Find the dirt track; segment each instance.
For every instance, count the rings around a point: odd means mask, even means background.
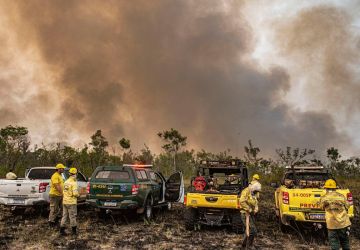
[[[203,228],[199,231],[189,232],[184,229],[182,221],[183,205],[178,205],[171,211],[158,211],[154,220],[149,224],[133,215],[108,217],[104,219],[98,219],[95,213],[86,207],[79,209],[79,237],[75,240],[71,235],[60,239],[57,231],[49,229],[46,217],[42,216],[38,212],[28,211],[24,215],[14,216],[8,211],[3,209],[0,213],[0,249],[191,249],[238,249],[243,236],[234,234],[226,228]],[[283,234],[278,229],[272,206],[272,193],[268,192],[263,193],[259,216],[256,221],[259,233],[256,243],[258,249],[329,249],[322,242],[321,237],[305,235],[305,242],[297,233]],[[358,214],[353,223],[352,245],[360,245],[360,239]],[[355,199],[358,208],[360,202]]]

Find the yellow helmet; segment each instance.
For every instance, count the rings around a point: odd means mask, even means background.
[[[77,169],[75,168],[70,168],[69,173],[74,175],[77,174]]]
[[[260,176],[258,174],[254,174],[253,177],[253,179],[258,180],[260,179]]]
[[[325,182],[325,186],[324,184],[323,188],[328,189],[336,189],[337,187],[335,180],[331,179],[329,179]]]
[[[56,169],[65,169],[65,166],[62,164],[60,163],[56,165]]]

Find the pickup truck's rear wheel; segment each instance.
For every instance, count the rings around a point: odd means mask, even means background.
[[[232,231],[235,233],[240,234],[244,233],[244,226],[242,221],[240,212],[238,211],[234,213],[233,212],[232,218],[232,222],[231,227],[232,225]]]
[[[25,212],[26,208],[22,207],[12,207],[10,208],[11,214],[16,216],[19,215],[23,215]]]
[[[147,220],[148,220],[152,219],[153,215],[153,211],[152,200],[150,196],[146,201],[145,204],[144,218]]]
[[[279,228],[282,233],[289,233],[290,229],[290,226],[288,226],[284,224],[283,223],[281,219],[281,216],[278,216],[278,222]]]
[[[185,211],[184,215],[185,225],[186,230],[187,230],[191,231],[195,229],[195,225],[197,221],[197,217],[198,213],[196,209],[194,208],[187,208]]]
[[[97,211],[97,215],[98,219],[102,220],[105,219],[106,219],[106,214],[107,216],[106,211],[106,210],[101,208],[101,209]]]

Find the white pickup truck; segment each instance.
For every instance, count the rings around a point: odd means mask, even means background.
[[[20,178],[13,180],[4,179],[0,179],[0,205],[10,206],[14,209],[15,208],[25,208],[31,206],[47,206],[49,203],[49,199],[50,181],[52,174],[56,171],[55,167],[35,167],[26,171],[25,178]],[[77,175],[78,184],[80,195],[80,202],[85,201],[86,197],[86,193],[87,179],[80,171]],[[65,181],[69,177],[68,171],[70,169],[65,169],[64,173],[62,175]]]

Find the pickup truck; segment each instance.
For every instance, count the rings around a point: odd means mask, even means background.
[[[323,187],[326,180],[331,178],[334,179],[322,166],[300,166],[290,170],[289,166],[282,179],[281,186],[276,189],[275,194],[275,201],[276,213],[281,231],[286,232],[289,228],[289,226],[298,226],[300,225],[305,228],[317,227],[315,229],[325,228],[325,212],[320,209],[320,197],[324,195],[326,191]],[[351,192],[347,189],[339,187],[336,191],[344,195],[347,199],[350,206],[348,213],[351,219],[354,215],[353,198]]]
[[[0,179],[0,205],[8,206],[15,210],[15,208],[24,208],[32,206],[47,206],[49,202],[50,181],[52,174],[56,171],[55,167],[34,167],[26,171],[25,178],[20,178],[13,180],[4,179]],[[86,183],[87,179],[82,173],[78,173],[77,176],[79,191],[81,195],[79,200],[84,202],[86,198]],[[68,172],[69,168],[64,170],[63,177],[65,180],[69,177]]]
[[[170,208],[172,202],[183,202],[184,196],[184,190],[183,177],[181,172],[177,172],[173,174],[167,179],[159,172],[153,170],[152,165],[138,165],[125,164],[120,166],[101,166],[96,168],[92,175],[88,184],[88,195],[87,202],[91,207],[92,205],[101,217],[106,213],[110,213],[116,211],[132,210],[144,215],[145,219],[151,219],[154,207],[166,207]]]
[[[232,160],[230,161],[202,161],[198,167],[198,175],[191,180],[191,189],[186,195],[185,202],[186,208],[184,216],[184,222],[186,230],[193,230],[201,225],[216,226],[230,226],[235,233],[244,233],[244,228],[239,211],[240,207],[239,199],[242,190],[248,186],[248,172],[244,163],[239,160]]]

